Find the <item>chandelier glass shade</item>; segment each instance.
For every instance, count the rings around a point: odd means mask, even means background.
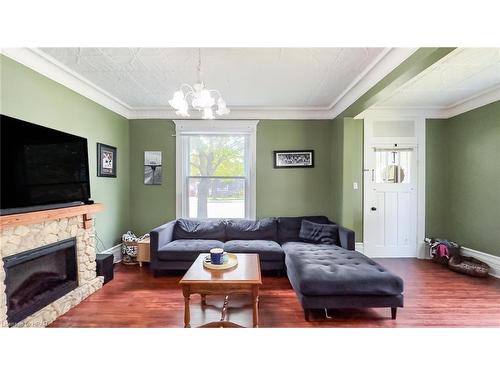
[[[192,86],[185,83],[181,84],[179,90],[174,93],[172,99],[167,102],[176,110],[176,115],[183,117],[190,117],[189,107],[202,112],[202,119],[215,119],[214,110],[217,115],[221,116],[230,113],[229,107],[227,109],[226,103],[218,90],[210,89],[205,88],[204,84],[201,79],[201,50],[198,48],[198,66],[197,70],[198,74],[198,82]]]
[[[202,117],[204,119],[215,119],[214,110],[217,115],[221,116],[230,113],[230,111],[220,93],[218,90],[206,89],[203,83],[198,83],[192,86],[187,84],[182,84],[179,90],[175,92],[172,99],[167,102],[176,110],[176,115],[184,117],[190,117],[189,110],[190,105],[194,109],[203,112]]]

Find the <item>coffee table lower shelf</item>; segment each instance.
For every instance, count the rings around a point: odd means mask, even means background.
[[[202,306],[206,304],[206,295],[223,295],[225,296],[223,305],[221,309],[221,320],[212,322],[201,325],[200,328],[241,328],[242,326],[232,322],[225,320],[227,312],[230,295],[243,294],[250,295],[252,300],[252,318],[253,328],[258,328],[259,322],[258,313],[258,309],[259,287],[256,285],[251,287],[251,289],[246,290],[244,289],[232,290],[225,289],[224,291],[218,290],[207,290],[206,288],[200,289],[187,286],[183,286],[183,293],[185,305],[184,314],[184,328],[190,328],[190,297],[194,294],[200,294]]]
[[[190,297],[194,294],[200,294],[202,306],[206,304],[206,295],[212,295],[225,296],[222,312],[222,320],[206,324],[201,327],[236,327],[239,325],[224,320],[227,312],[229,295],[247,295],[251,296],[253,317],[252,316],[253,327],[259,327],[258,307],[259,299],[259,288],[262,283],[261,277],[260,262],[258,254],[236,254],[239,263],[236,267],[226,270],[211,270],[203,267],[203,260],[207,254],[200,254],[180,282],[184,298],[185,311],[184,314],[184,327],[187,328],[191,327],[190,320]]]

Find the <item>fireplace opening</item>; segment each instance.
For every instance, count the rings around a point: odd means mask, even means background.
[[[61,297],[77,287],[76,239],[72,238],[7,257],[3,259],[6,276],[5,280],[7,301],[7,315],[9,326],[17,323]]]

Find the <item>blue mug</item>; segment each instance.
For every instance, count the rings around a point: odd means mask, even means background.
[[[219,248],[215,248],[210,250],[210,260],[212,264],[217,265],[222,265],[224,262],[224,253],[223,249]]]

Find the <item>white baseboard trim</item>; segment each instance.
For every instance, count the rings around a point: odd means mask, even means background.
[[[364,254],[364,246],[363,242],[356,242],[355,245],[355,250],[359,252]]]
[[[462,255],[476,258],[486,263],[490,266],[490,270],[489,274],[493,277],[500,278],[500,257],[489,254],[472,249],[465,247],[461,247],[461,251]]]
[[[415,258],[415,256],[413,255],[397,255],[385,254],[381,254],[379,255],[371,255],[368,257],[373,258]],[[366,255],[364,248],[364,243],[362,242],[355,242],[355,250]]]
[[[114,259],[114,263],[118,263],[121,262],[122,258],[121,247],[121,243],[119,244],[114,246],[99,253],[104,254],[113,254]]]
[[[500,278],[500,257],[482,252],[472,249],[465,247],[461,247],[461,254],[465,256],[477,258],[477,259],[486,263],[490,266],[490,270],[489,274],[494,277]],[[364,244],[361,242],[355,242],[355,250],[360,252],[364,254]],[[427,251],[427,247],[425,251],[422,255],[424,255],[419,259],[431,259]],[[394,256],[397,258],[415,258],[412,256]],[[390,258],[393,256],[382,256],[385,258]],[[380,256],[370,256],[373,258],[377,258]]]

